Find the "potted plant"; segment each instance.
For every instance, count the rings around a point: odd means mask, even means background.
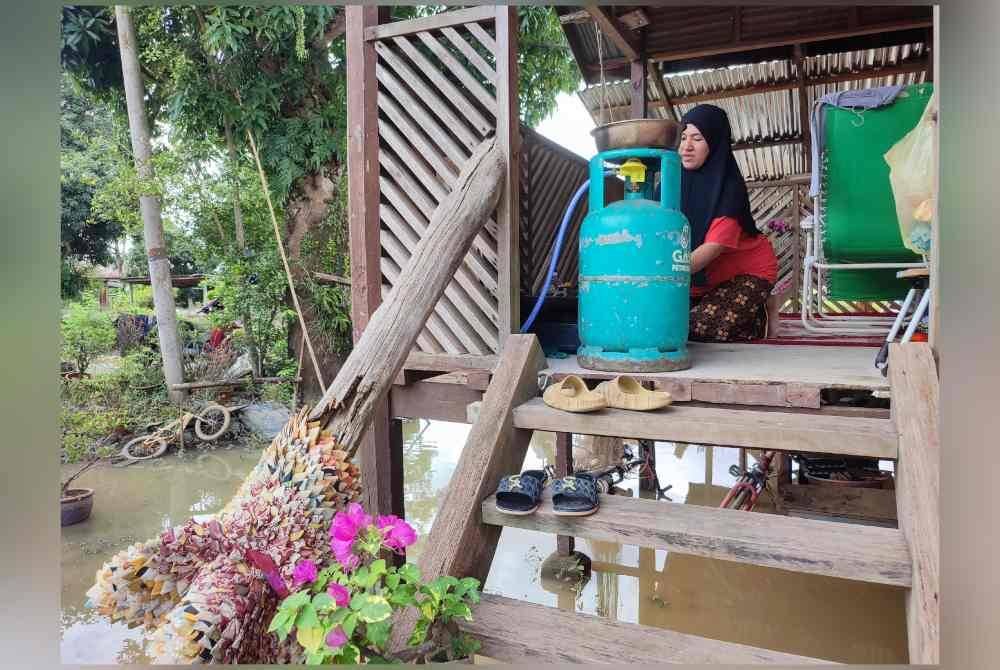
[[[480,647],[477,641],[458,630],[455,619],[472,619],[471,605],[479,602],[479,583],[478,579],[443,576],[426,582],[415,565],[392,566],[383,557],[389,552],[400,552],[416,540],[415,530],[396,516],[381,516],[374,520],[355,502],[334,516],[330,531],[333,560],[327,565],[318,565],[308,560],[301,560],[294,566],[292,591],[285,585],[273,566],[259,565],[276,591],[284,597],[268,629],[283,641],[293,634],[307,664],[467,662]],[[413,607],[419,615],[405,651],[393,654],[389,647],[395,613]]]
[[[61,484],[61,526],[69,526],[86,520],[91,515],[93,504],[93,489],[87,488],[69,488],[70,483],[101,459],[95,457],[86,464]]]

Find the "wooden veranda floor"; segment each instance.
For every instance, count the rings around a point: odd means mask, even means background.
[[[820,407],[820,392],[824,389],[883,391],[889,388],[888,380],[873,366],[876,349],[853,346],[827,346],[688,343],[693,366],[686,370],[670,372],[634,374],[636,378],[653,381],[656,386],[670,391],[677,401],[696,401],[793,407],[816,408]],[[561,359],[548,358],[545,372],[555,380],[573,373],[587,379],[611,378],[616,374],[585,369],[578,364],[576,355]]]

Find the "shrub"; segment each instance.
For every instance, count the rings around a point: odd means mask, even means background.
[[[63,356],[75,362],[80,373],[85,373],[87,368],[97,355],[110,351],[116,343],[116,333],[110,315],[99,311],[84,303],[72,303],[63,318],[61,324]]]
[[[268,628],[284,641],[294,629],[296,643],[304,650],[307,664],[347,664],[399,662],[386,654],[394,612],[410,606],[420,614],[409,641],[410,652],[399,654],[428,662],[466,658],[478,650],[479,642],[458,632],[453,620],[459,618],[471,620],[471,605],[479,602],[479,581],[473,578],[460,579],[446,575],[425,583],[416,565],[390,566],[378,555],[388,551],[401,551],[416,540],[415,530],[404,521],[392,515],[373,519],[356,502],[335,514],[330,530],[330,545],[335,560],[325,567],[300,559],[293,570],[293,588],[299,589],[291,594],[275,568],[264,571],[272,587],[285,596]]]

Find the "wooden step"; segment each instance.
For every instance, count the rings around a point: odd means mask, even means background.
[[[885,419],[817,415],[799,413],[674,405],[653,412],[641,412],[613,409],[606,409],[590,413],[572,413],[548,407],[539,397],[514,408],[513,419],[516,428],[712,445],[797,452],[848,455],[888,459],[895,459],[897,455],[897,436],[890,421]]]
[[[550,489],[546,489],[545,498],[537,512],[526,516],[507,515],[497,511],[493,495],[482,503],[482,521],[487,524],[514,527],[560,535],[607,541],[795,571],[903,587],[911,586],[911,563],[906,543],[899,529],[791,517],[773,514],[740,511],[611,495],[601,495],[599,512],[587,517],[556,516],[552,511]]]
[[[654,627],[620,622],[484,593],[481,602],[473,609],[473,622],[457,620],[459,626],[482,643],[480,654],[504,663],[611,663],[616,665],[645,664],[658,666],[667,663],[702,664],[760,664],[793,665],[831,663],[826,661],[681,633]]]

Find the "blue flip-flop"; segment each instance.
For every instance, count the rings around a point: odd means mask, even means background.
[[[496,509],[502,513],[514,515],[527,515],[536,511],[540,504],[542,493],[547,477],[545,472],[541,470],[527,470],[518,475],[510,475],[502,478],[496,492]]]
[[[553,513],[560,516],[583,516],[595,513],[599,508],[597,483],[591,474],[582,472],[571,476],[563,477],[554,481],[552,489],[553,493],[552,497]]]

